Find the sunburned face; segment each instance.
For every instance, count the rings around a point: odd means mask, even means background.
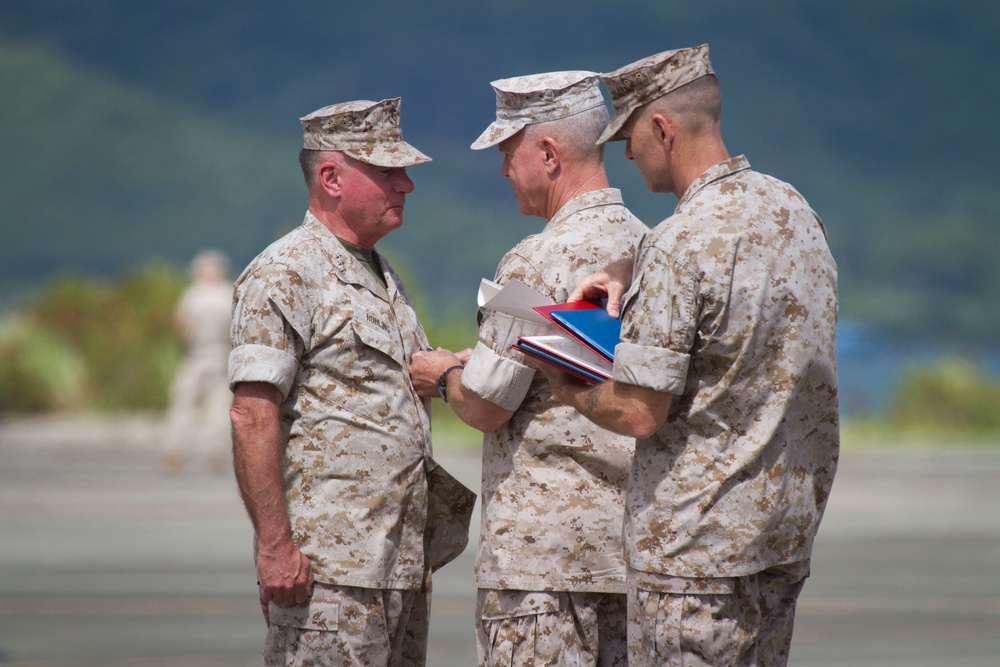
[[[342,175],[343,194],[338,212],[357,236],[360,247],[372,247],[380,239],[392,231],[401,227],[406,195],[414,190],[414,185],[404,167],[381,167],[344,156]]]
[[[670,174],[669,147],[665,144],[660,128],[653,120],[654,114],[650,112],[649,107],[635,110],[620,130],[626,142],[625,158],[634,162],[645,180],[646,187],[652,192],[664,193],[673,191],[673,184]]]
[[[497,147],[503,155],[501,174],[508,179],[518,201],[520,212],[525,215],[545,217],[544,187],[546,176],[544,168],[544,155],[541,149],[533,142],[525,140],[526,134],[524,129],[500,143]]]

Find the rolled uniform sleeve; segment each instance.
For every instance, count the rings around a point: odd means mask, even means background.
[[[462,384],[472,392],[506,410],[516,410],[521,404],[528,392],[536,370],[523,362],[523,355],[512,347],[516,343],[518,336],[535,335],[550,332],[550,327],[538,325],[500,313],[487,311],[480,326],[480,338],[462,374]]]
[[[506,410],[516,410],[526,395],[534,375],[534,369],[498,354],[480,341],[476,346],[471,357],[462,373],[462,385],[484,399]]]
[[[500,312],[483,310],[480,324],[480,339],[462,375],[463,386],[488,401],[504,409],[513,411],[519,407],[527,395],[535,374],[535,368],[524,363],[523,354],[513,348],[519,336],[529,336],[553,333],[554,327],[532,323]],[[503,259],[496,275],[496,281],[502,285],[516,278],[535,289],[544,282],[530,262],[513,251]]]
[[[697,330],[698,277],[679,261],[654,247],[641,248],[632,285],[623,300],[621,343],[616,346],[612,377],[616,381],[678,395],[684,391]]]
[[[302,286],[302,279],[286,265],[272,264],[258,271],[252,278],[239,281],[236,288],[231,335],[233,348],[229,357],[228,379],[231,388],[242,382],[264,382],[277,386],[283,398],[287,397],[294,383],[303,347],[303,340],[308,340],[309,324],[308,310],[300,290],[292,290],[289,286]]]

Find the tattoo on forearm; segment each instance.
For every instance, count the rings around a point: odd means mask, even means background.
[[[599,384],[590,391],[588,393],[583,404],[586,414],[592,415],[596,410],[600,399],[600,395],[603,390],[605,385]]]

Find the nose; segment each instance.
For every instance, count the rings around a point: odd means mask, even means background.
[[[509,158],[505,156],[501,164],[500,171],[501,175],[506,178],[509,178]]]
[[[634,160],[632,153],[631,146],[631,138],[627,138],[625,146],[625,158],[630,161]]]
[[[396,185],[396,190],[405,194],[413,192],[415,188],[415,186],[412,180],[408,175],[404,169],[399,174]]]

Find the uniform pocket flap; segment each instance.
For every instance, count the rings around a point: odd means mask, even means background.
[[[268,607],[268,619],[271,624],[287,627],[325,631],[337,631],[339,626],[339,615],[340,603],[336,600],[323,600],[311,599],[304,604],[287,607],[283,607],[270,603]]]
[[[555,613],[560,609],[560,593],[532,592],[509,590],[490,590],[486,592],[481,611],[482,619],[487,620],[496,620]]]

